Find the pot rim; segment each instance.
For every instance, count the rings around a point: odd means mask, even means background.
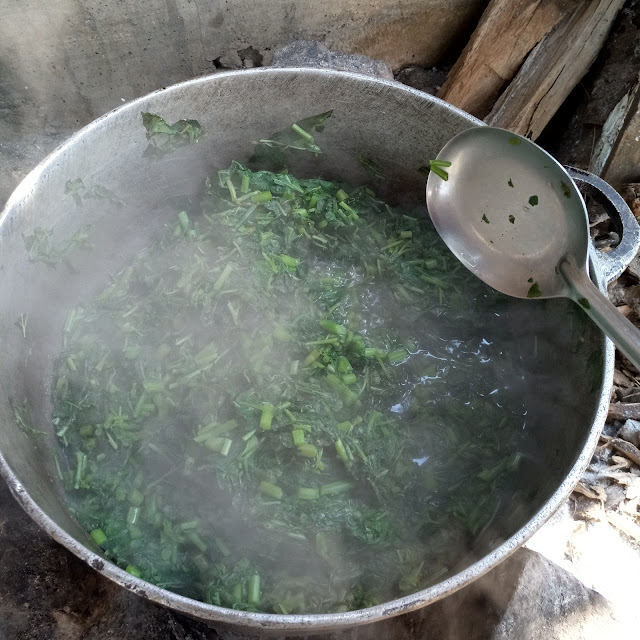
[[[600,387],[598,407],[587,438],[569,473],[560,485],[533,517],[513,535],[480,560],[445,580],[415,593],[364,609],[337,613],[283,615],[239,611],[205,603],[179,595],[133,576],[82,544],[53,521],[35,502],[0,452],[0,473],[6,481],[11,492],[27,514],[52,538],[111,581],[151,601],[205,622],[226,624],[258,631],[319,632],[371,623],[415,610],[448,596],[488,572],[524,544],[553,514],[568,497],[589,463],[606,417],[608,393],[613,377],[615,349],[612,342],[604,337],[602,382]],[[109,111],[75,133],[38,164],[25,178],[8,199],[0,215],[0,226],[6,221],[11,211],[32,189],[43,173],[54,165],[57,158],[108,119],[124,110],[137,109],[156,95],[168,93],[190,86],[209,83],[219,78],[255,75],[281,75],[340,76],[354,81],[381,84],[443,106],[468,122],[470,126],[484,126],[483,122],[433,96],[394,81],[376,78],[357,73],[327,69],[289,67],[285,68],[266,68],[221,72],[188,80],[147,94]],[[591,253],[591,271],[600,290],[606,293],[606,283],[600,261]]]

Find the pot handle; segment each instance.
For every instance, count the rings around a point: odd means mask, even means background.
[[[571,167],[565,167],[570,176],[581,187],[583,192],[592,197],[601,204],[612,221],[614,228],[620,237],[619,245],[609,252],[594,251],[595,255],[602,268],[605,281],[607,284],[621,275],[635,256],[640,246],[640,226],[625,201],[613,187],[597,176],[587,171]]]

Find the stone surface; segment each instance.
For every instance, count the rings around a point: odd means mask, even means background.
[[[612,610],[604,597],[581,584],[576,578],[539,554],[528,551],[513,592],[505,611],[492,634],[492,640],[511,640],[515,638],[531,640],[600,640],[613,637],[624,630],[624,626],[612,619]]]
[[[443,84],[447,76],[447,70],[435,68],[427,69],[417,66],[411,66],[403,69],[396,73],[395,78],[396,80],[414,88],[430,94],[435,95]]]
[[[640,447],[640,421],[630,419],[625,421],[624,425],[623,425],[618,434],[618,437],[623,439],[631,443],[636,447]]]
[[[395,69],[410,64],[434,65],[457,55],[488,0],[378,0],[369,3],[358,0],[326,0],[320,3],[310,0],[148,0],[141,2],[118,0],[0,0],[0,191],[9,189],[60,141],[89,122],[124,102],[177,82],[222,69],[246,68],[270,64],[275,46],[302,39],[316,39],[333,49],[383,59]]]
[[[280,46],[274,51],[272,66],[277,67],[307,67],[348,71],[389,79],[393,79],[393,72],[390,65],[383,61],[372,59],[362,55],[329,50],[322,44],[316,41],[308,40],[301,40]]]

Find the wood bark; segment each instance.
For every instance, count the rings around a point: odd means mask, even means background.
[[[607,421],[619,420],[624,421],[628,419],[639,420],[640,418],[640,403],[613,403],[609,405]]]
[[[628,106],[619,123],[615,138],[611,143],[601,176],[617,189],[621,190],[624,184],[640,182],[640,79],[625,97],[628,97]],[[632,204],[636,216],[639,208],[637,196]],[[616,118],[613,112],[609,119]]]
[[[446,81],[438,93],[438,97],[480,118],[487,114],[505,86],[514,76],[529,52],[575,4],[576,0],[491,0],[469,42],[449,74]]]
[[[517,133],[536,139],[554,114],[584,75],[596,58],[605,41],[615,17],[624,4],[625,0],[586,0],[577,3],[573,10],[560,21],[534,48],[509,86],[502,94],[485,120],[488,124],[509,129]]]
[[[603,177],[605,172],[612,164],[614,173],[629,160],[626,147],[627,139],[631,133],[631,140],[637,136],[638,122],[633,123],[639,109],[640,89],[640,83],[638,77],[633,86],[622,98],[610,113],[603,125],[600,137],[592,154],[589,165],[589,171]],[[620,189],[624,180],[618,180],[614,187]],[[637,147],[637,143],[630,146]],[[634,164],[637,165],[637,158]],[[610,176],[604,179],[609,180]]]
[[[640,450],[631,443],[621,439],[617,438],[613,438],[610,442],[611,446],[615,449],[621,453],[628,459],[636,464],[640,466]]]

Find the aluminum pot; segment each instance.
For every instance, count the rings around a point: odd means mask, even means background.
[[[566,499],[590,460],[606,415],[613,372],[614,345],[587,322],[576,345],[574,311],[567,301],[517,301],[524,338],[532,326],[545,326],[552,340],[529,360],[540,387],[530,421],[531,438],[539,463],[528,470],[526,499],[504,519],[504,527],[479,541],[475,556],[441,581],[418,593],[360,611],[315,615],[274,615],[230,610],[191,600],[140,580],[108,561],[69,513],[51,456],[55,435],[49,418],[51,381],[65,315],[70,307],[105,285],[106,275],[122,268],[171,213],[168,201],[173,195],[194,193],[213,169],[250,157],[254,140],[289,126],[295,120],[328,110],[335,112],[321,139],[325,153],[314,161],[316,173],[360,181],[365,178],[357,158],[360,153],[376,160],[387,177],[385,198],[424,202],[424,178],[416,170],[458,132],[483,123],[434,97],[393,82],[332,70],[294,69],[262,69],[215,74],[167,88],[122,106],[85,127],[34,169],[11,196],[0,218],[0,329],[4,355],[0,364],[0,469],[14,496],[30,516],[57,541],[112,581],[150,600],[200,620],[267,635],[282,632],[311,633],[369,623],[422,607],[451,593],[484,574],[524,543]],[[577,170],[571,174],[607,207],[622,234],[620,246],[604,256],[592,249],[591,275],[601,290],[624,269],[637,250],[640,238],[635,220],[621,198],[601,180]],[[29,262],[24,240],[37,227],[52,229],[60,240],[90,224],[94,250],[74,256],[74,271]],[[139,113],[154,112],[171,122],[184,118],[197,119],[208,133],[204,138],[158,160],[143,157],[147,142]],[[86,188],[96,185],[111,190],[122,203],[107,199],[85,199],[78,205],[65,191],[69,182],[81,177]],[[16,420],[16,409],[25,399],[30,412]]]

